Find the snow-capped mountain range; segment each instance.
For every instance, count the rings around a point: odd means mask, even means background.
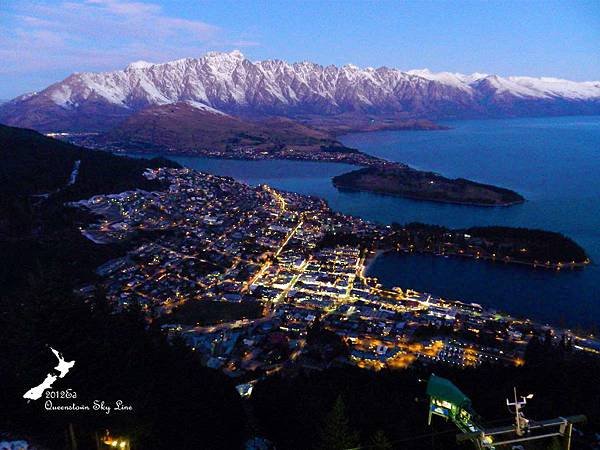
[[[275,115],[293,117],[356,115],[438,119],[442,118],[574,114],[600,114],[600,81],[578,82],[554,78],[506,77],[478,73],[467,75],[446,72],[433,73],[428,70],[405,71],[384,67],[363,69],[353,65],[337,66],[323,66],[309,62],[291,64],[280,60],[249,61],[238,50],[230,53],[211,52],[200,58],[189,58],[158,64],[140,61],[131,64],[123,70],[101,73],[76,73],[40,92],[22,95],[0,106],[0,122],[47,131],[72,130],[107,130],[146,107],[184,102],[202,110],[222,114],[249,116],[264,116]]]

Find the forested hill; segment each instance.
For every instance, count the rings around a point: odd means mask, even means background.
[[[143,160],[121,157],[99,151],[92,151],[50,138],[31,130],[0,125],[0,196],[13,196],[38,195],[64,188],[68,183],[76,161],[82,161],[74,184],[65,189],[71,198],[82,198],[101,193],[114,193],[136,188],[150,188],[150,184],[142,175],[144,167],[177,166],[174,162],[164,159]]]
[[[149,160],[134,159],[116,156],[105,152],[89,150],[46,137],[31,130],[0,126],[0,248],[5,263],[0,268],[0,283],[6,292],[19,287],[27,278],[32,276],[31,271],[41,268],[51,269],[62,276],[80,280],[105,258],[112,256],[113,250],[106,246],[95,246],[82,236],[77,227],[88,218],[72,208],[65,207],[65,202],[84,198],[103,193],[116,193],[136,188],[149,189],[159,187],[142,176],[146,167],[174,165],[171,161],[161,159]]]
[[[65,212],[64,203],[104,193],[117,193],[133,189],[153,189],[159,187],[156,183],[148,180],[142,175],[146,167],[179,166],[174,162],[160,158],[149,160],[127,158],[100,151],[93,151],[44,136],[32,130],[9,127],[0,125],[0,242],[30,235],[35,227],[39,237],[40,229],[49,227]]]

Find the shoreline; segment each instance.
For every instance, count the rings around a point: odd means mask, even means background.
[[[362,192],[379,195],[410,199],[416,201],[425,201],[446,204],[451,204],[465,206],[482,207],[486,208],[501,207],[501,208],[519,205],[525,203],[526,199],[512,202],[500,203],[495,204],[471,202],[464,202],[452,200],[444,200],[414,196],[384,191],[382,190],[374,190],[342,186],[335,182],[334,182],[332,177],[332,183],[334,187],[340,191],[357,192]],[[423,170],[418,172],[424,172]]]
[[[373,158],[373,161],[368,164],[355,161],[349,161],[330,159],[312,159],[297,157],[281,157],[265,155],[256,157],[252,157],[237,155],[220,155],[200,154],[192,152],[179,152],[175,153],[165,152],[147,152],[136,150],[126,150],[122,151],[112,150],[107,151],[120,156],[131,157],[142,157],[146,156],[150,159],[154,157],[163,157],[169,159],[169,157],[190,157],[203,159],[241,161],[288,161],[303,162],[344,164],[352,166],[358,169],[369,167],[376,167],[380,165],[396,165],[403,168],[408,168],[420,173],[427,173],[427,171],[415,169],[403,163],[401,163],[380,159],[361,152],[360,154],[365,155],[369,158]],[[340,185],[334,181],[335,177],[331,177],[331,181],[333,186],[340,191],[357,192],[362,192],[374,194],[408,199],[416,201],[423,201],[464,206],[481,207],[489,208],[494,207],[507,207],[514,206],[525,203],[526,199],[511,202],[491,204],[485,203],[427,198],[414,195],[399,194],[382,190],[374,190],[344,186]],[[345,175],[353,171],[343,173],[337,176]],[[498,187],[494,185],[489,186]]]
[[[363,274],[362,272],[363,277],[367,277],[367,273],[377,258],[382,255],[386,253],[388,250],[384,249],[377,249],[375,250],[374,250],[373,254],[366,257],[363,263],[364,268],[363,269]]]
[[[533,268],[538,268],[557,271],[569,269],[574,270],[582,270],[592,263],[589,258],[582,262],[570,263],[558,263],[554,264],[538,263],[515,259],[507,257],[473,256],[467,254],[453,253],[436,254],[434,251],[422,250],[415,250],[391,248],[377,249],[377,255],[388,253],[408,254],[417,253],[427,255],[431,255],[435,257],[455,257],[474,260],[480,260],[488,262],[510,264],[517,264]],[[368,265],[373,264],[371,260]]]

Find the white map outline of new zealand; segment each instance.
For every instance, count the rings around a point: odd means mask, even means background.
[[[23,396],[23,398],[34,400],[38,400],[43,394],[44,390],[51,388],[55,381],[59,378],[63,378],[75,364],[75,361],[65,361],[61,353],[51,347],[50,348],[58,360],[58,365],[54,369],[58,373],[48,373],[43,382],[27,391]]]

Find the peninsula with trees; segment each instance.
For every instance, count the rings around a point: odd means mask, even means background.
[[[519,194],[511,190],[487,184],[479,183],[461,178],[451,179],[432,172],[419,171],[402,164],[386,163],[363,168],[334,177],[332,181],[335,187],[342,190],[364,191],[404,197],[419,200],[423,200],[479,206],[510,206],[524,202],[524,198]]]

